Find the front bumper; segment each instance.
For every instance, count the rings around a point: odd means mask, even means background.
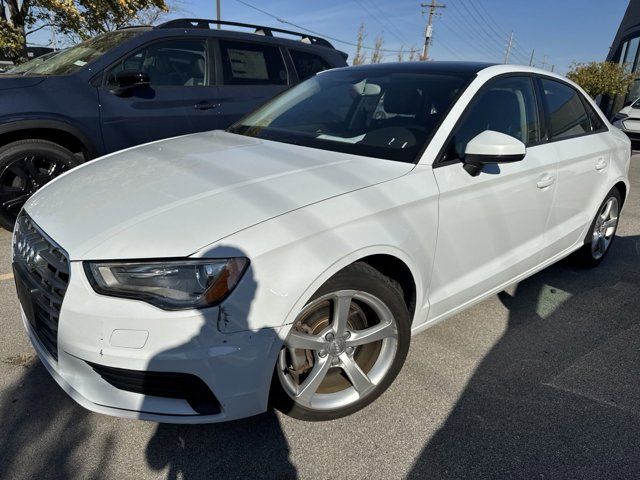
[[[101,296],[93,292],[84,275],[80,262],[72,262],[69,286],[61,309],[58,330],[58,357],[57,362],[45,349],[22,312],[23,324],[40,359],[58,384],[78,403],[89,410],[110,415],[169,423],[209,423],[237,419],[261,413],[267,410],[269,389],[276,357],[281,345],[277,328],[266,328],[258,331],[220,332],[217,324],[219,309],[182,312],[167,312],[142,302]],[[117,388],[103,378],[90,364],[134,371],[170,372],[193,375],[202,380],[219,401],[220,412],[212,415],[198,413],[185,398],[171,398],[142,394]]]
[[[621,130],[634,142],[640,142],[640,119],[631,118],[626,118],[614,121],[613,125]]]

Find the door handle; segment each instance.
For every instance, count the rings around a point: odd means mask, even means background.
[[[606,162],[605,158],[599,158],[596,163],[595,165],[595,169],[599,171],[602,170],[607,167],[607,160]]]
[[[544,189],[552,185],[555,181],[555,176],[549,175],[544,175],[537,183],[537,187],[540,189]]]
[[[204,101],[198,103],[194,105],[194,108],[200,110],[208,110],[216,108],[220,105],[218,104]]]

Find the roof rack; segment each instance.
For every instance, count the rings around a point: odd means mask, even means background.
[[[276,28],[252,24],[228,21],[213,20],[209,19],[185,18],[168,21],[155,27],[156,29],[175,28],[198,29],[211,29],[211,25],[219,25],[241,27],[253,29],[255,34],[273,37],[273,32],[301,37],[301,42],[332,48],[334,48],[332,44],[322,38],[303,33]]]

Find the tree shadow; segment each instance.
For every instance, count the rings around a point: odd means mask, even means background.
[[[24,356],[17,368],[23,368],[24,372],[11,388],[4,390],[0,396],[0,478],[15,479],[58,479],[81,478],[93,479],[102,478],[108,461],[114,446],[114,434],[109,434],[100,439],[96,458],[100,459],[96,464],[78,463],[78,456],[93,433],[87,417],[91,414],[71,400],[58,386],[35,356]]]
[[[596,269],[589,271],[576,269],[568,259],[520,283],[514,295],[503,292],[498,296],[510,312],[506,330],[477,368],[445,422],[422,450],[407,478],[640,478],[640,350],[640,289],[640,237],[618,237],[607,259]]]

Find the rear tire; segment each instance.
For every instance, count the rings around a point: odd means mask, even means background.
[[[16,141],[0,147],[0,226],[5,229],[12,230],[18,214],[24,204],[33,193],[57,176],[81,163],[73,153],[60,145],[46,140],[32,139]]]
[[[391,384],[404,364],[410,343],[411,325],[410,317],[400,285],[368,265],[358,262],[346,268],[327,281],[314,295],[298,316],[279,355],[272,381],[271,400],[274,407],[291,417],[309,421],[320,421],[340,418],[362,409],[379,397]]]
[[[610,250],[614,240],[617,229],[622,200],[619,191],[614,187],[606,196],[590,226],[582,248],[576,252],[575,257],[576,263],[583,268],[592,268],[598,266],[604,259]]]

